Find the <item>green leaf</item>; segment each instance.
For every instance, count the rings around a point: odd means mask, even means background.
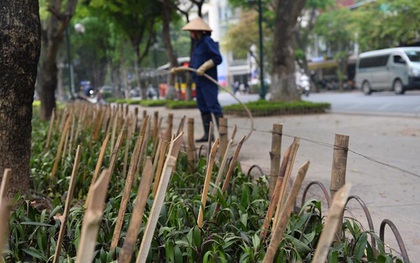
[[[338,263],[339,261],[338,257],[338,253],[339,252],[335,251],[331,253],[331,256],[328,262],[333,263]]]
[[[52,227],[53,225],[45,223],[37,222],[21,222],[22,225],[30,225],[35,226],[48,227]]]
[[[305,243],[293,237],[293,236],[288,235],[285,237],[287,241],[293,244],[295,249],[300,253],[304,254],[308,253],[313,250]]]
[[[176,239],[175,244],[182,247],[190,247],[190,245],[187,241],[183,240],[177,240]]]
[[[176,262],[174,261],[175,257],[174,248],[175,247],[173,243],[171,242],[166,242],[165,247],[165,252],[167,260],[169,260],[171,262]]]
[[[355,257],[357,260],[361,260],[365,253],[366,245],[367,247],[367,236],[366,232],[363,232],[360,236],[360,237],[357,241],[355,248]]]
[[[22,251],[29,255],[38,259],[42,261],[46,262],[46,258],[44,254],[41,252],[32,247],[31,247],[28,249],[23,248]]]

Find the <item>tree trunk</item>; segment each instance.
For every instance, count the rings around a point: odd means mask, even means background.
[[[62,10],[62,0],[48,0],[48,9],[52,15],[47,20],[42,36],[42,54],[40,64],[40,73],[38,76],[37,91],[39,95],[41,103],[41,108],[40,115],[43,120],[49,120],[53,111],[56,106],[56,101],[55,94],[57,87],[57,75],[58,71],[56,58],[62,43],[65,31],[74,13],[74,11],[78,0],[68,0],[66,6],[65,10]]]
[[[169,0],[163,0],[162,17],[162,24],[163,24],[162,28],[163,42],[166,52],[170,64],[170,68],[178,66],[178,62],[171,42],[170,31],[170,24],[171,20],[172,12],[174,12],[172,8],[173,3]],[[168,83],[166,97],[168,99],[172,99],[176,98],[175,81],[175,74],[169,74],[167,79]]]
[[[301,12],[305,4],[306,0],[276,0],[275,4],[276,22],[275,20],[274,37],[271,82],[271,96],[270,100],[275,101],[289,101],[300,100],[299,94],[296,88],[295,77],[295,54],[294,50],[295,44],[295,35],[294,30],[297,23],[297,19]]]
[[[40,39],[40,29],[39,6],[38,1],[18,0],[2,0],[0,3],[0,9],[3,13],[0,17],[0,50],[0,128],[0,177],[6,168],[11,168],[12,174],[10,187],[7,194],[11,196],[19,192],[24,194],[28,193],[29,185],[30,172],[32,103],[33,103],[34,89],[41,46]]]

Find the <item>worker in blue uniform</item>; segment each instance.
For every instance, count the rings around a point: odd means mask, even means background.
[[[193,74],[193,79],[196,85],[196,98],[198,107],[200,111],[203,124],[204,136],[196,140],[196,142],[207,142],[210,135],[212,140],[213,134],[209,134],[209,129],[213,114],[218,129],[219,123],[219,119],[224,116],[218,98],[219,86],[204,76],[204,73],[208,75],[212,78],[217,81],[217,67],[222,61],[222,57],[219,50],[219,45],[211,37],[212,29],[199,17],[192,20],[181,29],[190,32],[191,37],[195,43],[189,65],[188,66],[197,70]],[[171,72],[174,73],[184,69],[182,67],[172,68]]]

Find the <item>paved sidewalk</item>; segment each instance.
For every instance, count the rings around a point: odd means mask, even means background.
[[[279,123],[283,124],[282,154],[291,143],[294,137],[300,138],[300,144],[292,176],[296,176],[298,168],[306,161],[311,161],[305,181],[306,186],[310,181],[320,181],[329,190],[331,171],[334,139],[336,134],[348,135],[350,139],[346,178],[346,182],[352,184],[351,195],[357,195],[364,201],[369,209],[374,221],[375,232],[379,234],[380,225],[383,219],[389,219],[396,225],[406,246],[411,261],[415,262],[420,256],[420,196],[418,188],[420,188],[420,164],[419,160],[420,146],[420,119],[415,117],[400,117],[374,116],[351,114],[330,114],[262,117],[254,118],[254,130],[251,136],[242,147],[239,160],[244,171],[254,164],[260,165],[268,174],[270,166],[269,152],[271,148],[271,131],[274,123]],[[201,119],[198,110],[170,110],[174,115],[174,129],[177,128],[179,120],[184,116],[195,119],[195,132],[197,137],[202,135]],[[231,116],[226,116],[231,132],[234,125],[238,128],[236,141],[249,133],[251,122],[248,118]],[[358,218],[367,229],[367,222],[361,208],[355,200],[348,204],[352,214]],[[394,248],[396,253],[400,251],[390,228],[386,227],[385,239],[388,244]],[[153,115],[153,111],[158,111],[161,117],[166,118],[169,111],[162,107],[157,108],[141,108]],[[314,187],[308,197],[315,196],[321,197],[321,191]]]

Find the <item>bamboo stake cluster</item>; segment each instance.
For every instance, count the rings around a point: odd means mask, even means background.
[[[86,210],[83,220],[82,233],[78,249],[76,262],[92,262],[100,222],[102,217],[105,199],[109,195],[108,186],[111,176],[119,176],[113,173],[120,151],[125,145],[122,177],[125,181],[122,197],[111,243],[110,250],[115,250],[119,245],[127,207],[130,201],[130,194],[138,178],[140,178],[135,202],[125,237],[118,258],[118,262],[131,262],[140,231],[148,198],[153,197],[153,203],[135,262],[142,263],[146,261],[171,176],[175,168],[182,142],[185,116],[181,119],[177,132],[173,134],[173,114],[168,115],[166,128],[161,132],[162,119],[155,111],[152,122],[145,111],[139,123],[138,111],[131,113],[128,108],[104,106],[94,107],[86,104],[80,105],[75,104],[66,108],[61,115],[53,113],[44,150],[49,150],[54,131],[61,134],[55,160],[52,168],[51,177],[55,177],[59,170],[60,162],[66,154],[72,155],[76,144],[77,148],[63,215],[59,218],[61,224],[54,261],[59,262],[61,245],[66,229],[66,224],[76,181],[85,178],[79,178],[78,174],[82,149],[79,137],[90,136],[89,147],[101,142],[100,151],[93,175],[88,178],[91,182],[85,203]],[[273,261],[309,166],[309,161],[301,166],[290,190],[288,186],[300,141],[296,138],[286,150],[280,166],[282,125],[274,125],[273,130],[273,142],[270,154],[272,165],[270,173],[274,181],[270,185],[270,202],[260,236],[262,240],[266,239],[271,226],[271,237],[264,261],[268,263]],[[212,143],[210,139],[208,143],[211,149],[207,154],[207,167],[197,219],[197,226],[203,228],[206,203],[212,186],[211,196],[215,196],[218,191],[227,192],[243,144],[247,136],[240,139],[231,157],[237,126],[233,128],[232,137],[228,140],[227,119],[222,118],[219,132],[220,136]],[[343,187],[344,180],[340,179],[341,185],[332,185],[331,190],[337,191],[325,229],[326,233],[321,236],[320,249],[315,256],[318,262],[325,260],[325,248],[329,246],[334,236],[334,231],[342,218],[343,211],[350,187]],[[4,196],[11,170],[6,169],[4,174],[0,191],[0,214],[4,222],[10,208],[10,201]],[[193,119],[188,119],[187,157],[189,165],[193,168],[196,160],[194,140]],[[218,173],[214,175],[213,169],[218,151],[220,165]],[[4,223],[0,225],[0,237],[7,236],[8,228]],[[153,143],[152,155],[147,155],[148,141]],[[336,159],[342,160],[346,158],[346,153],[342,153]],[[104,161],[107,150],[110,152],[109,161]],[[211,183],[213,174],[215,178],[213,186]],[[341,175],[345,165],[341,164]],[[217,205],[214,216],[220,207]],[[135,149],[130,151],[133,143]],[[1,240],[0,247],[5,243]]]

